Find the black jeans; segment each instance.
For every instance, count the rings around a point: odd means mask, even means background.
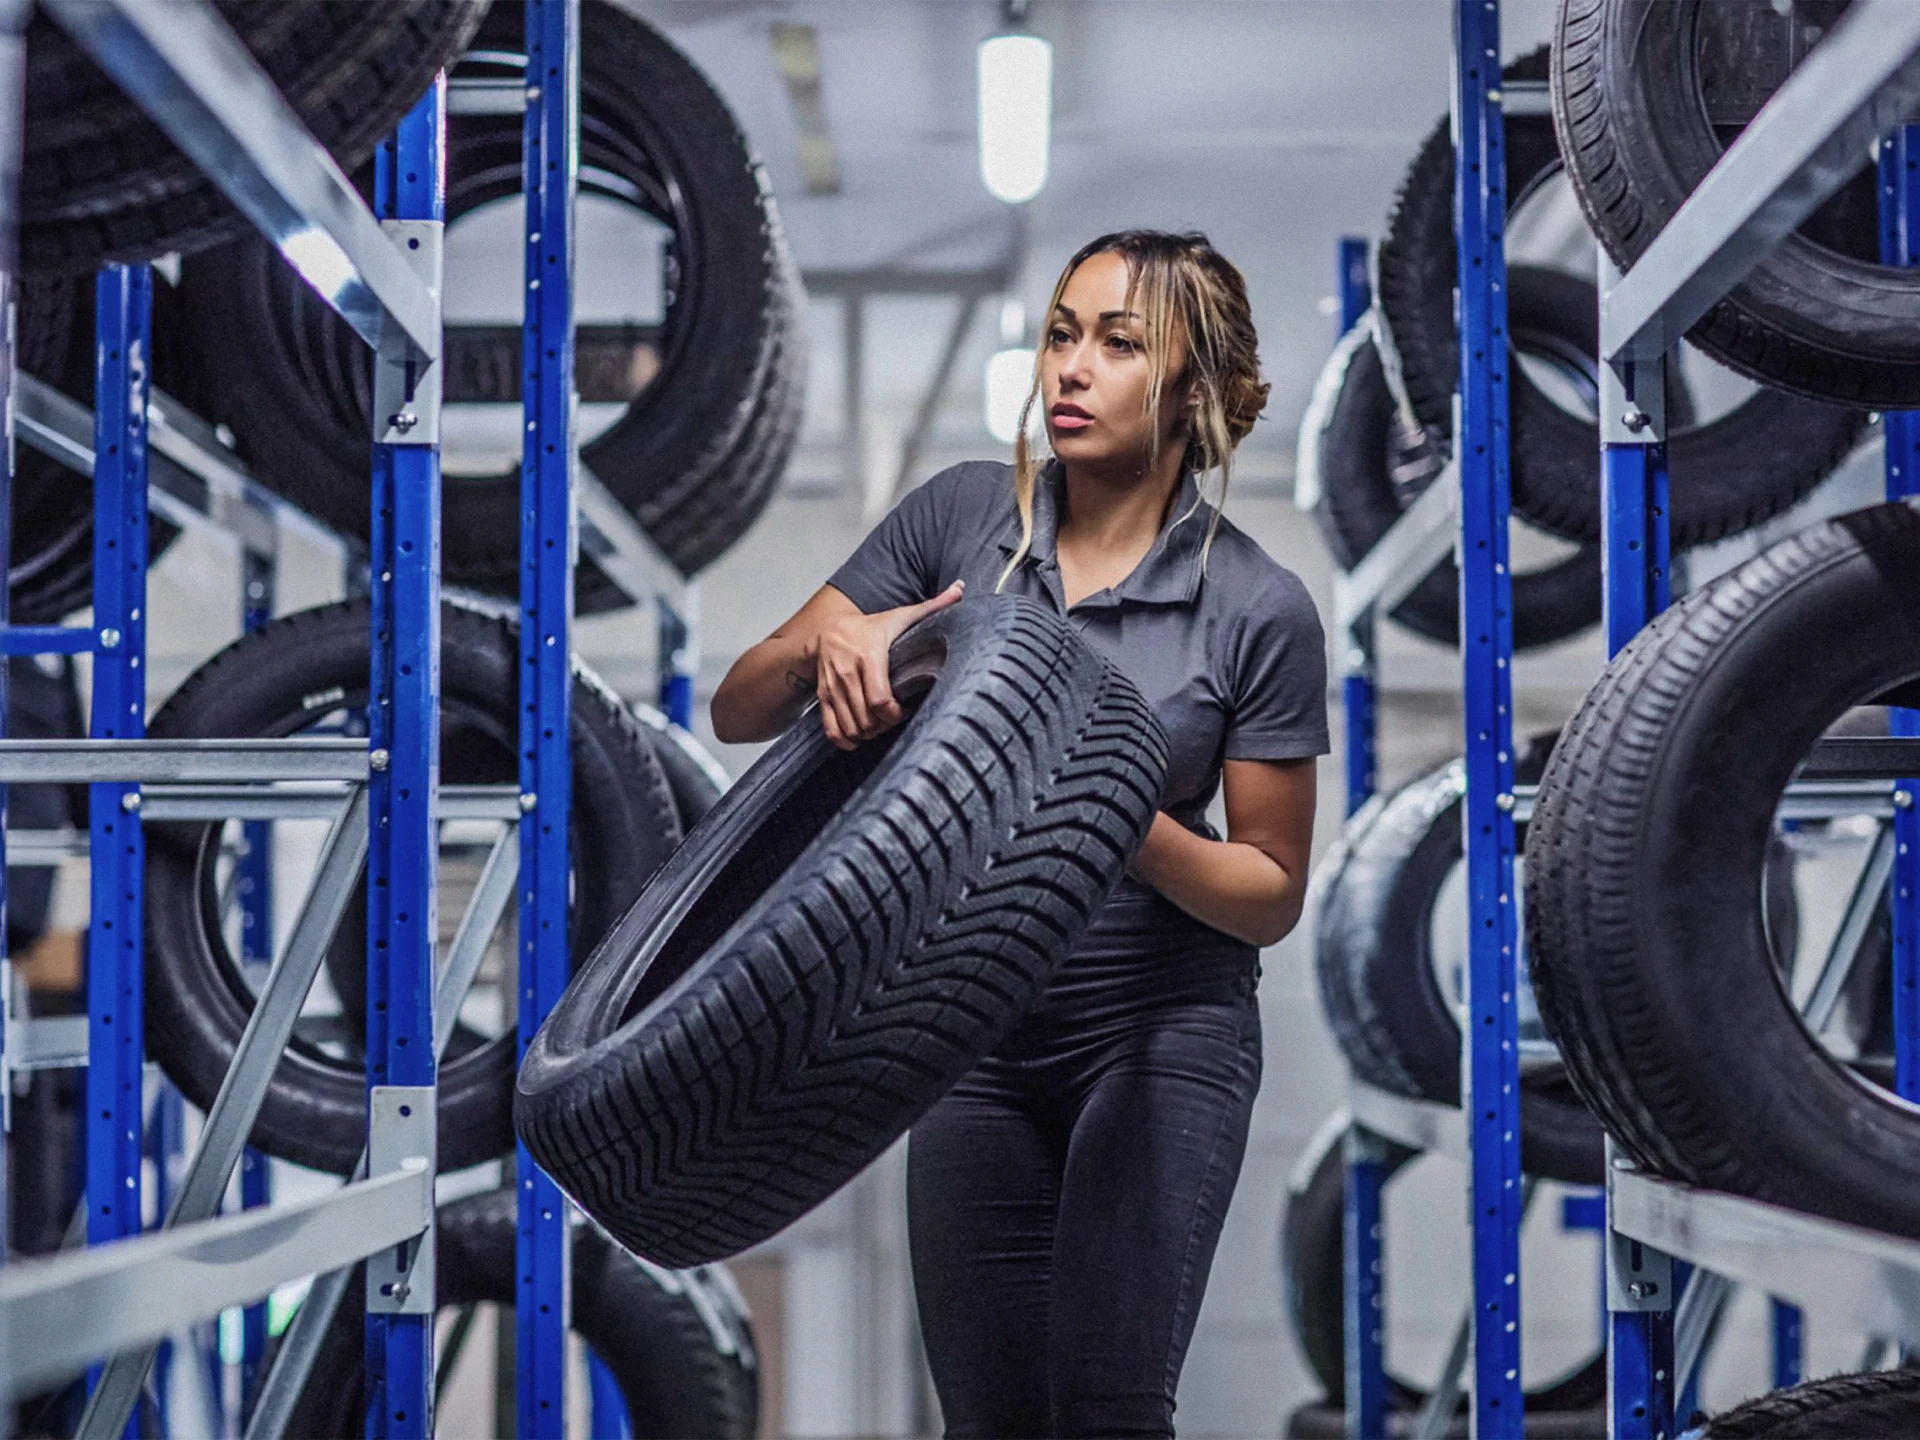
[[[1001,1440],[1087,1436],[1171,1436],[1176,1385],[1245,1146],[1261,1065],[1259,1018],[1249,979],[1232,999],[1173,1003],[1106,1016],[1029,1020],[1001,1050],[978,1066],[912,1130],[907,1183],[913,1267],[923,1336],[950,1437]]]

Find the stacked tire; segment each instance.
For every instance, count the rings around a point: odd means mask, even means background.
[[[1434,957],[1435,912],[1447,882],[1463,858],[1461,811],[1465,785],[1464,768],[1455,761],[1369,803],[1350,820],[1343,840],[1322,863],[1314,882],[1315,967],[1323,1013],[1356,1079],[1409,1098],[1458,1108],[1461,1095],[1459,1001],[1451,977],[1442,977]],[[1522,1077],[1521,1126],[1522,1165],[1528,1174],[1579,1184],[1598,1184],[1604,1176],[1600,1126],[1573,1092],[1560,1065],[1527,1068]],[[1525,784],[1537,777],[1553,742],[1549,736],[1531,745],[1515,764],[1516,779]]]
[[[650,356],[634,351],[626,413],[582,447],[581,459],[682,573],[695,575],[740,538],[765,506],[797,439],[805,382],[804,294],[765,173],[725,103],[698,70],[661,35],[610,0],[588,0],[581,15],[581,194],[617,203],[667,228],[665,319]],[[190,257],[181,286],[215,419],[231,427],[242,455],[265,482],[337,531],[363,537],[368,531],[367,447],[371,426],[371,359],[365,344],[256,236]],[[443,494],[443,567],[448,582],[506,597],[519,593],[519,476],[518,464],[494,472],[448,477]],[[520,115],[452,114],[448,123],[446,212],[450,230],[484,207],[522,194]],[[518,0],[496,0],[455,74],[482,78],[523,74],[525,6]],[[583,614],[628,604],[625,594],[584,554],[576,578],[576,605]],[[483,368],[518,376],[518,334]]]
[[[1300,432],[1296,491],[1315,513],[1334,559],[1344,570],[1355,567],[1439,474],[1452,448],[1452,405],[1460,359],[1455,321],[1454,151],[1444,118],[1424,141],[1400,187],[1377,250],[1374,311],[1342,341],[1320,379]],[[1516,263],[1508,271],[1511,502],[1515,518],[1573,548],[1513,574],[1513,636],[1516,650],[1555,644],[1593,625],[1600,618],[1596,291],[1587,277]],[[1667,399],[1671,542],[1679,551],[1754,527],[1800,500],[1851,453],[1871,419],[1864,407],[1898,387],[1862,378],[1823,387],[1806,381],[1807,366],[1759,363],[1756,344],[1717,343],[1697,330],[1692,337],[1710,355],[1763,385],[1721,415],[1697,416],[1692,396],[1672,366]],[[1510,114],[1505,121],[1504,188],[1510,216],[1566,169],[1601,242],[1624,267],[1658,228],[1630,195],[1622,200],[1606,137],[1596,138],[1593,99],[1591,37],[1605,31],[1605,64],[1626,67],[1642,10],[1675,31],[1673,54],[1661,63],[1684,69],[1694,52],[1679,37],[1692,24],[1732,34],[1739,23],[1713,12],[1758,11],[1765,0],[1715,6],[1636,0],[1582,0],[1564,8],[1561,46],[1524,55],[1504,71],[1510,82],[1554,81],[1555,115]],[[1392,618],[1432,640],[1457,644],[1457,579],[1446,562],[1396,605]],[[1872,220],[1870,193],[1867,210],[1822,217],[1816,229],[1859,251],[1859,213]],[[1873,267],[1874,284],[1905,295],[1914,281]],[[1821,290],[1807,265],[1800,291]],[[1535,380],[1536,367],[1555,377],[1550,387]],[[1551,392],[1577,397],[1571,410]]]
[[[639,1440],[682,1440],[686,1437],[752,1440],[758,1426],[760,1383],[750,1318],[738,1288],[722,1266],[686,1272],[664,1271],[623,1251],[590,1225],[576,1224],[572,1231],[570,1329],[611,1374],[627,1409],[627,1433]],[[499,1326],[511,1326],[517,1288],[515,1271],[516,1193],[510,1186],[441,1205],[436,1220],[436,1303],[442,1313],[489,1305]],[[335,1312],[287,1432],[320,1440],[364,1434],[363,1308],[350,1302]],[[355,1301],[366,1289],[357,1274],[346,1294]]]
[[[149,1052],[192,1104],[210,1107],[253,1009],[255,993],[228,937],[219,896],[220,826],[158,823],[148,826],[146,1013]],[[678,800],[658,756],[678,739],[647,726],[577,661],[572,695],[573,831],[572,952],[581,960],[597,946],[680,842],[686,801]],[[366,703],[371,620],[366,601],[350,601],[284,617],[228,647],[192,674],[153,718],[148,733],[159,739],[286,736],[343,723]],[[364,1015],[366,930],[362,889],[336,933],[325,967],[341,1002],[338,1016],[305,1016],[278,1065],[250,1139],[255,1147],[278,1158],[340,1175],[352,1170],[365,1139]],[[517,620],[503,612],[448,600],[441,609],[442,781],[449,784],[513,783],[517,774],[519,656]],[[487,1036],[463,1028],[455,1031],[439,1071],[440,1166],[449,1171],[509,1151],[515,1042],[511,1031]]]

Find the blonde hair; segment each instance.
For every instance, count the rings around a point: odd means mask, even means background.
[[[1149,467],[1159,460],[1162,403],[1171,378],[1194,403],[1183,464],[1199,477],[1219,472],[1216,506],[1202,549],[1202,567],[1215,534],[1230,477],[1233,452],[1264,408],[1270,388],[1260,377],[1255,333],[1243,273],[1216,250],[1204,234],[1132,229],[1103,236],[1083,247],[1068,261],[1055,285],[1046,310],[1048,325],[1074,272],[1089,259],[1104,252],[1121,255],[1129,270],[1128,307],[1144,315],[1144,347],[1150,372],[1145,408],[1150,421]],[[999,589],[1029,553],[1033,530],[1033,498],[1038,470],[1029,437],[1030,414],[1040,391],[1040,354],[1037,348],[1032,382],[1021,412],[1014,452],[1014,489],[1022,536],[995,589]]]

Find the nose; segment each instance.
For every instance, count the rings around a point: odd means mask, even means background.
[[[1086,340],[1084,338],[1065,351],[1061,358],[1059,376],[1062,389],[1084,389],[1091,383],[1091,371]]]

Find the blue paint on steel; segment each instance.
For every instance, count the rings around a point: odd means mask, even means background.
[[[96,647],[96,631],[90,628],[54,626],[15,626],[0,624],[0,656],[88,653]]]
[[[1674,1312],[1670,1309],[1655,1311],[1612,1311],[1609,1353],[1609,1384],[1612,1403],[1611,1440],[1664,1440],[1674,1434],[1672,1371],[1674,1362]]]
[[[1603,557],[1605,577],[1604,608],[1608,654],[1617,654],[1670,599],[1666,511],[1667,473],[1665,444],[1622,444],[1603,446]]]
[[[521,491],[520,789],[527,809],[521,823],[518,1031],[521,1055],[568,982],[567,901],[569,879],[571,575],[574,204],[578,149],[578,0],[530,0],[526,12],[529,99],[523,132],[526,227],[522,394],[525,423]],[[566,1200],[522,1145],[515,1154],[519,1201],[517,1249],[517,1432],[528,1440],[559,1440],[565,1429],[565,1344],[570,1296]]]
[[[1910,801],[1894,812],[1895,855],[1889,889],[1892,948],[1896,1090],[1907,1099],[1920,1098],[1920,806],[1910,802],[1920,797],[1920,779],[1900,781],[1896,790]],[[1913,266],[1920,260],[1920,129],[1910,124],[1893,133],[1880,147],[1879,172],[1882,261],[1890,265]],[[1883,416],[1887,495],[1891,500],[1920,494],[1920,411],[1890,412]],[[1920,736],[1920,711],[1897,706],[1889,711],[1889,733]]]
[[[144,737],[145,576],[147,551],[147,417],[152,279],[148,266],[102,269],[96,282],[94,624],[100,644],[93,666],[90,735],[101,740]],[[135,1235],[141,1223],[143,1016],[141,965],[144,847],[134,785],[97,784],[90,791],[91,899],[87,981],[90,1022],[90,1063],[87,1074],[87,1224],[89,1244]]]
[[[694,681],[688,655],[691,633],[690,623],[662,597],[656,600],[657,622],[657,647],[659,674],[658,704],[669,720],[686,728],[693,725]]]
[[[1362,1145],[1349,1136],[1346,1163],[1346,1189],[1343,1233],[1345,1382],[1344,1404],[1347,1435],[1365,1440],[1386,1434],[1386,1385],[1384,1367],[1384,1274],[1381,1211],[1385,1169],[1375,1145]]]
[[[1522,1206],[1518,1111],[1517,941],[1513,888],[1514,829],[1510,810],[1499,802],[1512,792],[1511,591],[1508,557],[1509,510],[1504,135],[1500,102],[1500,26],[1497,0],[1455,0],[1456,219],[1461,358],[1457,456],[1460,475],[1462,640],[1467,783],[1464,819],[1469,916],[1467,1113],[1469,1117],[1474,1314],[1473,1389],[1474,1432],[1482,1440],[1521,1435],[1519,1239]]]
[[[1582,1230],[1600,1231],[1605,1225],[1604,1196],[1599,1192],[1575,1192],[1562,1196],[1561,1225],[1568,1231]]]
[[[368,1083],[426,1087],[436,1082],[432,1002],[436,930],[437,786],[439,747],[440,454],[437,445],[374,445],[370,559],[372,638],[369,746],[388,753],[390,763],[370,774],[370,844],[368,858]],[[432,1430],[432,1316],[374,1313],[366,1319],[367,1434],[426,1437]],[[440,80],[376,151],[374,210],[383,218],[436,221],[445,218],[441,164],[445,126],[445,86]]]
[[[598,1355],[590,1352],[588,1359],[591,1423],[589,1433],[596,1440],[633,1440],[633,1429],[624,1397],[611,1371]]]
[[[271,821],[249,821],[242,824],[243,850],[237,866],[243,965],[270,967],[273,956],[272,856],[273,826]],[[276,580],[274,562],[250,548],[243,551],[241,613],[243,628],[248,634],[262,630],[274,617]],[[268,1310],[265,1301],[246,1307],[243,1313],[240,1389],[243,1427],[251,1419],[254,1396],[262,1376],[268,1336]],[[250,1148],[242,1155],[240,1188],[242,1208],[255,1208],[271,1203],[269,1158]]]
[[[1771,1302],[1773,1365],[1773,1385],[1778,1389],[1800,1384],[1804,1376],[1804,1352],[1803,1313],[1799,1307],[1776,1299]]]
[[[1374,642],[1376,620],[1371,614],[1355,624],[1352,634],[1336,637],[1351,648],[1342,685],[1346,779],[1346,815],[1353,815],[1375,791],[1377,763],[1377,716]],[[1345,236],[1339,241],[1337,259],[1340,330],[1342,337],[1364,319],[1372,303],[1368,264],[1368,243],[1363,237]]]

